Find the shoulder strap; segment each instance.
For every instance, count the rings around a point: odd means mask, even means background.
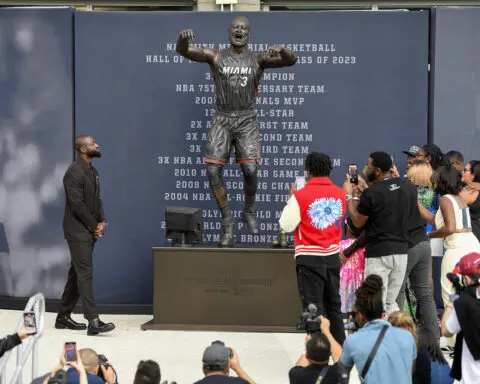
[[[329,368],[329,365],[327,365],[323,367],[319,375],[315,384],[320,384],[325,376]]]
[[[364,382],[365,378],[367,374],[371,364],[376,354],[388,328],[389,328],[389,325],[384,325],[380,332],[380,333],[374,346],[367,360],[360,376],[361,382]]]

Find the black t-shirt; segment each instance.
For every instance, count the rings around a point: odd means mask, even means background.
[[[291,368],[289,372],[289,376],[290,384],[315,384],[318,377],[322,371],[325,366],[315,365],[310,365],[306,367],[302,367],[298,366]],[[341,375],[337,364],[329,367],[321,382],[323,384],[336,384],[341,383]]]
[[[195,384],[250,384],[245,380],[241,378],[222,375],[213,375],[211,376],[205,377],[202,379],[194,383]]]
[[[375,257],[386,256],[396,254],[407,254],[411,227],[410,216],[414,214],[414,209],[418,211],[417,200],[417,188],[409,181],[402,178],[389,178],[378,182],[365,190],[360,197],[360,202],[357,209],[360,214],[369,217],[365,226],[365,231],[367,238],[366,244],[365,257]]]

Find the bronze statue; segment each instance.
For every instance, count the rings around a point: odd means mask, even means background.
[[[229,208],[227,192],[222,179],[222,172],[229,159],[232,144],[235,150],[236,160],[241,167],[244,177],[244,186],[245,204],[242,214],[242,219],[251,234],[257,234],[255,203],[255,196],[257,188],[257,166],[260,159],[259,130],[255,108],[258,87],[265,68],[276,68],[295,65],[297,59],[293,52],[280,45],[272,45],[264,52],[258,53],[248,50],[250,27],[249,21],[244,17],[237,17],[232,22],[229,29],[230,48],[220,50],[209,48],[200,48],[190,44],[195,38],[194,32],[188,29],[180,32],[175,50],[181,55],[190,60],[209,64],[213,76],[215,87],[216,111],[209,133],[203,160],[207,163],[207,171],[209,184],[222,216],[222,229],[219,247],[234,247],[235,220]]]

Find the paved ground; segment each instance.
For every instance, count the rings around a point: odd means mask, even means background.
[[[39,343],[39,375],[48,372],[56,365],[63,343],[67,341],[76,341],[78,348],[89,347],[109,357],[118,373],[120,383],[132,382],[138,362],[143,359],[153,359],[159,363],[162,371],[162,380],[175,381],[179,384],[191,384],[202,377],[201,360],[203,351],[213,340],[221,340],[236,349],[239,355],[241,364],[247,373],[259,384],[288,384],[288,371],[295,363],[303,350],[304,335],[298,334],[202,332],[143,331],[139,327],[152,318],[150,316],[118,315],[102,316],[103,321],[114,321],[117,327],[115,331],[102,336],[90,337],[83,331],[56,330],[53,326],[56,314],[46,313],[45,332]],[[14,332],[21,315],[21,311],[0,310],[0,323],[1,335],[9,334]],[[31,360],[29,359],[23,374],[23,384],[31,382]],[[10,358],[7,371],[8,383],[15,368],[16,354]],[[350,383],[359,383],[356,372],[352,372]],[[80,316],[76,315],[75,320],[80,321]]]

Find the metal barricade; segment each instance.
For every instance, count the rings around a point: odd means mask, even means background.
[[[22,384],[22,372],[31,351],[32,353],[32,380],[38,376],[38,340],[42,337],[44,329],[45,309],[45,299],[42,293],[38,293],[31,297],[25,307],[24,311],[27,312],[31,311],[35,313],[37,331],[36,335],[31,336],[15,348],[7,352],[0,360],[0,384],[7,384],[6,370],[7,364],[10,357],[14,351],[17,351],[17,358],[16,367],[12,378],[10,382],[12,384]],[[23,312],[22,314],[16,330],[18,332],[24,328]]]

